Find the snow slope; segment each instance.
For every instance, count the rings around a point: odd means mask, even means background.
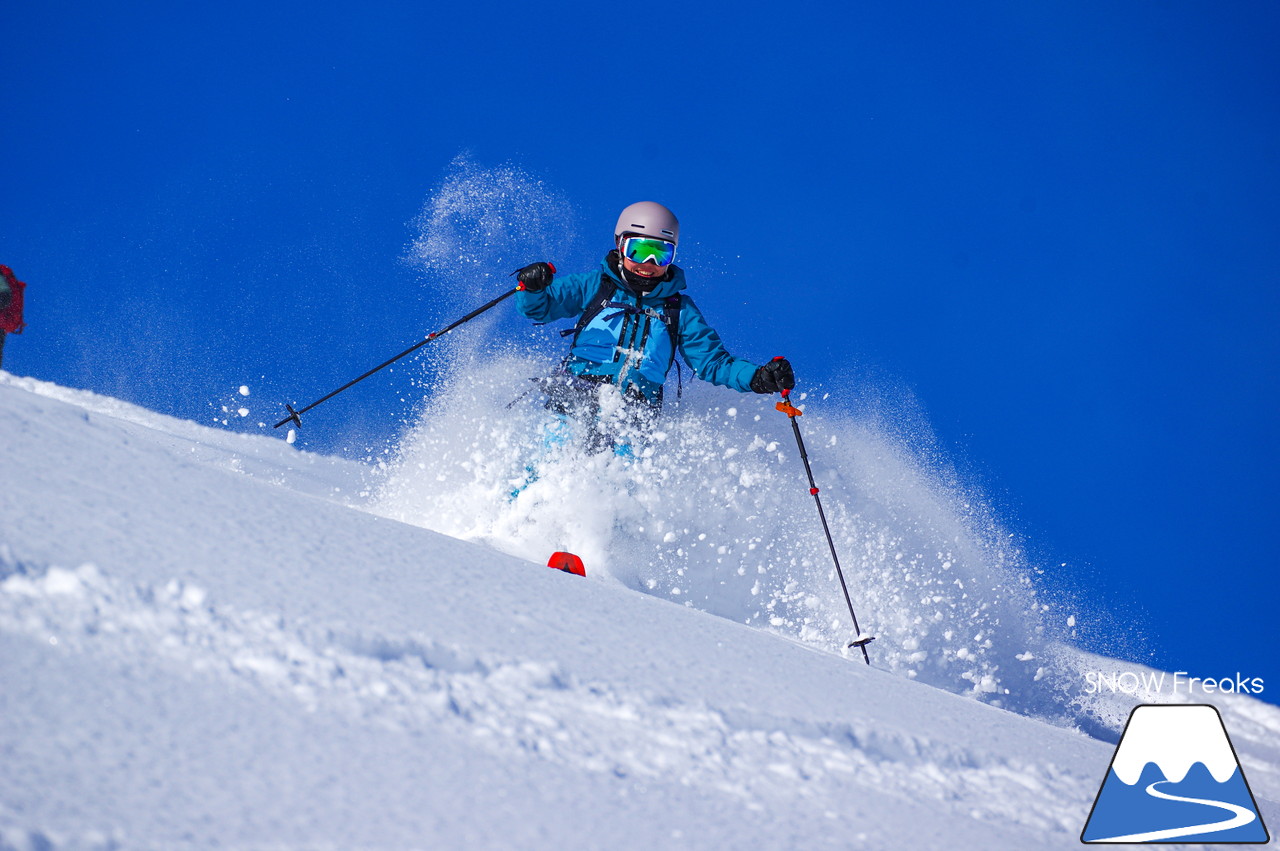
[[[391,498],[415,465],[411,434],[402,466],[390,472],[297,451],[281,440],[235,434],[161,416],[109,399],[0,372],[0,849],[208,848],[983,848],[1074,847],[1114,748],[1073,728],[1059,701],[1025,698],[1018,713],[989,704],[1000,695],[927,682],[928,660],[911,663],[926,676],[864,665],[823,648],[821,638],[669,601],[614,565],[583,580],[494,549],[384,516],[423,503]],[[1247,698],[1215,696],[1268,823],[1280,823],[1280,710]],[[1076,704],[1076,723],[1106,738],[1138,696]],[[1065,669],[1092,670],[1107,661],[1062,650]],[[1049,693],[1079,686],[1039,680]]]

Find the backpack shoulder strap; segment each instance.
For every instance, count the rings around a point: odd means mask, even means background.
[[[684,296],[678,293],[665,298],[662,311],[663,320],[672,339],[673,348],[678,349],[680,341],[680,312],[683,306]]]
[[[561,336],[566,337],[573,335],[575,342],[579,333],[603,310],[611,305],[613,296],[617,289],[617,284],[610,276],[602,272],[599,288],[580,315],[574,327],[561,331]],[[680,344],[680,313],[684,303],[684,296],[678,293],[664,298],[661,313],[662,320],[671,338],[673,349],[673,360]]]
[[[587,304],[574,327],[561,331],[561,336],[565,337],[573,335],[575,342],[579,332],[609,304],[616,289],[616,284],[608,274],[602,272],[599,288],[596,293]]]
[[[683,385],[682,371],[677,356],[680,344],[680,312],[684,302],[683,294],[677,293],[664,299],[662,311],[662,318],[671,339],[672,346],[671,363],[675,366],[677,373],[677,401],[682,397]]]

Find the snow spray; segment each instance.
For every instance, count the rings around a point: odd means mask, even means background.
[[[837,578],[824,544],[811,534],[813,505],[794,485],[795,450],[780,432],[769,398],[693,382],[630,457],[586,453],[571,445],[549,450],[544,434],[551,415],[528,390],[530,377],[544,376],[563,353],[558,333],[537,330],[500,310],[490,312],[488,334],[456,335],[438,349],[422,380],[426,397],[402,439],[370,506],[374,512],[523,557],[540,571],[552,551],[573,551],[590,564],[589,581],[610,582],[832,652],[846,653],[847,616],[829,591]],[[806,423],[806,440],[821,451],[813,470],[822,483],[832,539],[859,580],[860,603],[877,612],[877,667],[989,703],[1042,716],[1052,715],[1064,689],[1058,688],[1056,608],[1033,583],[1034,571],[1013,537],[998,523],[979,494],[923,452],[917,436],[894,429],[892,401],[885,408],[856,414],[825,406]],[[419,267],[435,302],[465,297],[525,263],[544,259],[572,269],[599,261],[573,249],[570,208],[559,194],[513,166],[485,169],[459,158],[414,224],[419,230],[405,259]],[[873,399],[882,388],[843,385],[826,389],[840,399]],[[809,395],[824,399],[822,387],[791,397],[798,406]]]

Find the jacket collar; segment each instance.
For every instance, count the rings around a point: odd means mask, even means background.
[[[637,298],[663,299],[676,294],[686,288],[684,272],[679,266],[672,264],[663,278],[659,279],[654,289],[643,296],[626,279],[630,277],[620,267],[620,257],[617,250],[611,250],[602,261],[603,272],[613,279],[623,291]]]

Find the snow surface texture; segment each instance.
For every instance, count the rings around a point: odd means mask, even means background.
[[[984,704],[990,693],[940,675],[951,662],[888,660],[901,651],[887,634],[873,645],[873,669],[822,647],[829,621],[811,613],[813,636],[803,633],[805,606],[777,598],[782,625],[751,616],[754,598],[774,594],[771,562],[750,578],[720,567],[769,546],[763,534],[752,551],[726,535],[743,522],[720,508],[705,545],[681,526],[672,545],[687,552],[686,593],[673,597],[646,583],[677,562],[607,561],[585,581],[495,550],[369,513],[374,486],[381,509],[407,480],[414,439],[395,473],[299,452],[281,440],[240,435],[160,416],[111,399],[0,373],[0,758],[0,849],[373,848],[1073,847],[1112,754],[1112,745],[1061,726],[1065,704],[1051,696],[1069,686],[1044,679],[1047,724],[1029,691],[1016,714]],[[1267,821],[1275,822],[1280,791],[1280,711],[1251,699],[1214,695],[1229,729]],[[743,477],[795,466],[778,448],[740,449],[742,465],[730,480],[719,437],[683,438],[676,425],[670,443],[710,454],[699,482],[735,494],[737,511],[761,511]],[[1131,706],[1152,696],[1123,696],[1091,705],[1087,724],[1116,734]],[[1057,653],[1083,672],[1109,663],[1062,649]],[[597,495],[619,471],[608,461],[591,481]],[[615,491],[610,504],[644,503],[644,484],[631,497]],[[911,625],[915,617],[890,610],[875,617]],[[463,420],[454,439],[459,447],[474,437]],[[800,560],[783,571],[804,582]],[[993,623],[992,649],[1005,641]],[[730,429],[725,441],[751,440]]]

